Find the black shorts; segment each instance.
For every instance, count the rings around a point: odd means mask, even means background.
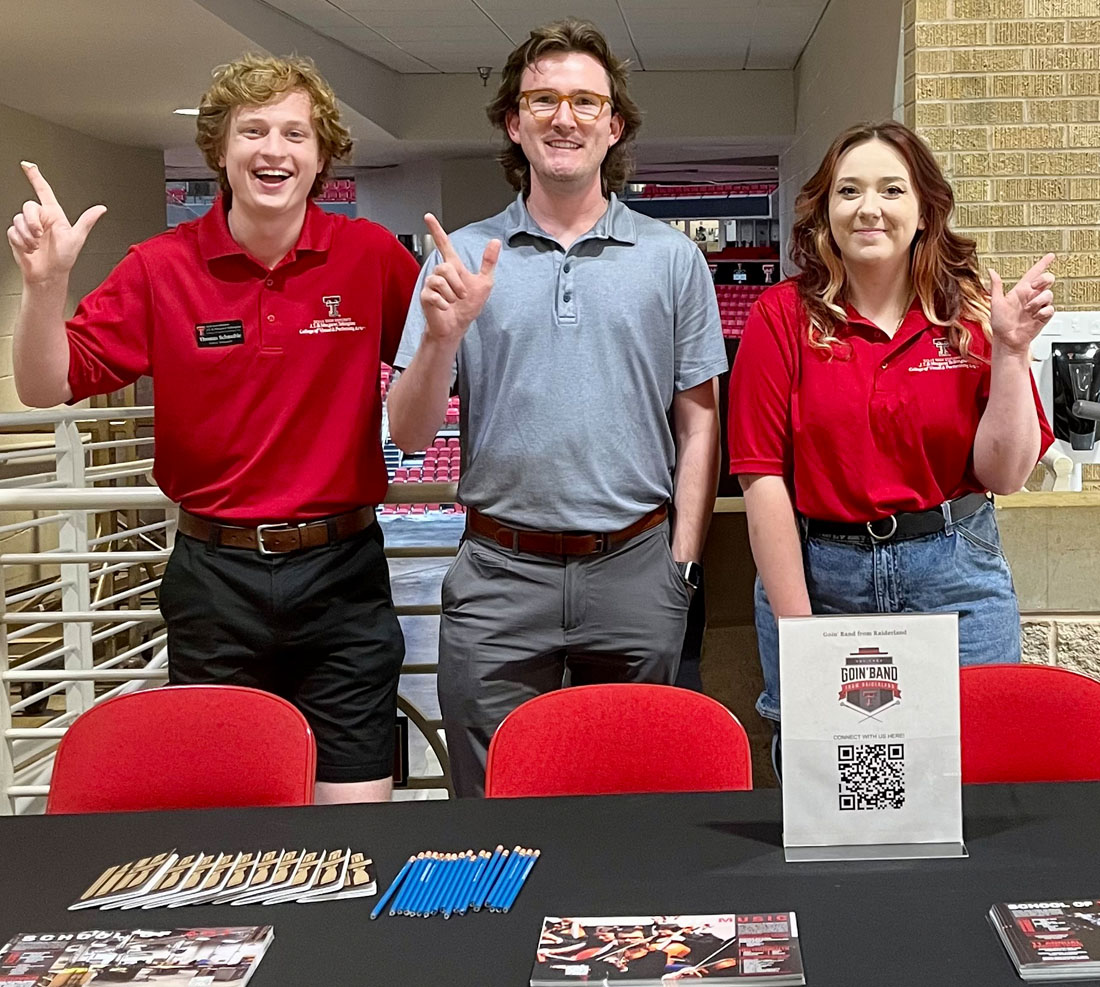
[[[253,550],[217,546],[183,535],[178,536],[160,587],[160,605],[167,625],[170,682],[174,684],[235,684],[263,689],[288,699],[305,715],[317,739],[319,782],[357,782],[381,779],[392,775],[398,677],[404,657],[404,639],[393,605],[381,530],[376,522],[365,531],[341,542],[292,553],[264,556]]]

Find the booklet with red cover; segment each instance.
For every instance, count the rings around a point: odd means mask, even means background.
[[[990,910],[989,918],[1007,950],[1021,978],[1026,981],[1046,981],[1100,979],[1100,899],[1073,899],[995,904]]]

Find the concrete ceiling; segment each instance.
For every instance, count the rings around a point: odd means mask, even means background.
[[[355,165],[383,165],[428,156],[488,155],[497,144],[481,115],[506,55],[537,24],[565,15],[587,17],[602,27],[616,52],[632,62],[636,91],[674,85],[688,73],[698,73],[699,92],[707,93],[710,78],[728,90],[739,79],[771,78],[789,89],[791,72],[828,3],[842,0],[557,0],[36,0],[0,0],[4,39],[0,70],[0,103],[111,142],[164,149],[169,165],[196,166],[193,119],[172,115],[176,107],[194,106],[208,82],[211,68],[249,49],[310,54],[341,96],[345,118],[356,140]],[[660,128],[640,144],[639,158],[657,165],[685,160],[735,160],[775,154],[783,142],[778,132],[769,131],[678,134]],[[458,114],[441,105],[459,91],[466,103]],[[476,69],[483,65],[494,69],[488,88],[483,90]]]

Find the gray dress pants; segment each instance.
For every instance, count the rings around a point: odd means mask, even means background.
[[[455,793],[461,797],[483,795],[486,757],[491,736],[507,714],[529,698],[570,685],[615,682],[672,683],[676,677],[691,597],[671,554],[667,520],[606,553],[571,558],[513,551],[468,533],[442,582],[438,687]]]

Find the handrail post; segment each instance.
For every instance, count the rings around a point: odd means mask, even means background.
[[[55,427],[58,479],[67,487],[85,489],[85,454],[77,421],[59,421]],[[91,609],[89,566],[77,563],[64,563],[59,566],[62,583],[61,602],[63,611],[86,611]],[[66,650],[63,666],[67,669],[87,670],[93,668],[92,624],[88,622],[64,622],[63,627],[63,640]],[[59,547],[62,551],[83,552],[88,551],[88,512],[78,509],[67,511],[59,531]],[[90,708],[94,700],[94,681],[73,681],[65,688],[66,712],[78,714]]]
[[[12,726],[11,699],[6,675],[9,669],[7,622],[0,619],[0,816],[15,815],[15,799],[8,794],[10,788],[14,783],[14,773],[13,740],[9,738],[7,732]],[[4,586],[2,554],[0,555],[0,587]]]

